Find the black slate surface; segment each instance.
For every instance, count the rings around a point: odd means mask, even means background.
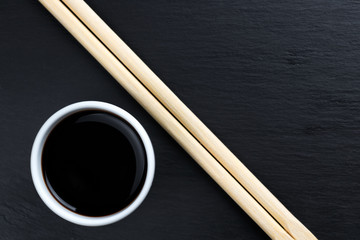
[[[358,1],[260,1],[223,1],[219,0],[181,1],[151,0],[144,1],[124,0],[94,1],[87,1],[104,19],[163,80],[226,144],[281,201],[320,239],[359,239],[360,211],[359,152],[360,134],[360,5]],[[0,0],[0,239],[12,240],[29,239],[230,239],[267,239],[266,235],[203,171],[168,135],[55,20],[37,1],[13,0]],[[49,116],[62,107],[81,100],[98,100],[113,103],[130,112],[143,124],[154,144],[157,164],[155,180],[149,195],[141,207],[133,214],[124,220],[106,227],[91,228],[78,226],[62,220],[45,207],[33,187],[29,167],[32,142],[39,128]]]

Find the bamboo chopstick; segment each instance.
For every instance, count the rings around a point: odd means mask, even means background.
[[[111,29],[83,0],[62,0],[73,12],[111,51],[150,91],[193,135],[231,174],[234,178],[238,180],[242,185],[295,239],[303,239],[310,240],[316,238],[299,220],[295,218],[273,194],[244,166],[241,162],[191,111],[151,70]]]
[[[39,0],[59,21],[100,63],[106,69],[167,131],[199,164],[234,200],[238,205],[244,209],[247,213],[272,239],[293,239],[278,224],[238,183],[201,145],[148,91],[106,48],[59,0]]]
[[[152,116],[198,163],[249,216],[273,239],[278,239],[291,240],[293,239],[245,190],[208,152],[152,95],[107,49],[64,5],[58,0],[39,0],[58,20],[92,55]]]
[[[39,0],[74,36],[109,72],[170,134],[204,169],[234,200],[240,206],[245,210],[272,239],[292,239],[264,210],[222,167],[193,137],[160,103],[144,88],[110,52],[99,42],[65,6],[57,0]]]

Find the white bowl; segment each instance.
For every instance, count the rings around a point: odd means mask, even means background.
[[[85,101],[72,104],[63,108],[54,114],[43,124],[36,137],[32,148],[31,157],[31,172],[33,181],[36,189],[40,197],[49,208],[60,217],[76,224],[87,226],[100,226],[110,224],[120,220],[132,213],[142,203],[149,191],[153,180],[155,169],[155,163],[153,146],[148,135],[142,126],[132,115],[120,108],[114,105],[102,102],[94,101]],[[58,202],[49,191],[44,180],[41,162],[43,148],[47,138],[50,133],[59,122],[68,116],[83,110],[97,110],[109,112],[127,121],[138,133],[143,143],[146,152],[147,170],[144,184],[140,192],[134,201],[124,209],[111,215],[98,217],[90,217],[78,214],[69,210]]]

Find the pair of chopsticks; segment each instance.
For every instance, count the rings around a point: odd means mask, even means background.
[[[225,191],[266,233],[271,239],[306,240],[317,239],[314,235],[280,203],[280,202],[240,161],[175,95],[142,61],[102,20],[83,0],[39,0],[47,9],[87,50],[148,112]]]

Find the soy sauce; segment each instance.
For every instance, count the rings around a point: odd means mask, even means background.
[[[42,170],[47,187],[55,198],[64,206],[70,210],[82,215],[96,217],[109,215],[117,212],[127,207],[138,195],[144,184],[146,172],[146,153],[140,136],[125,120],[106,112],[88,110],[74,114],[69,116],[56,125],[49,135],[45,143],[42,158]]]

